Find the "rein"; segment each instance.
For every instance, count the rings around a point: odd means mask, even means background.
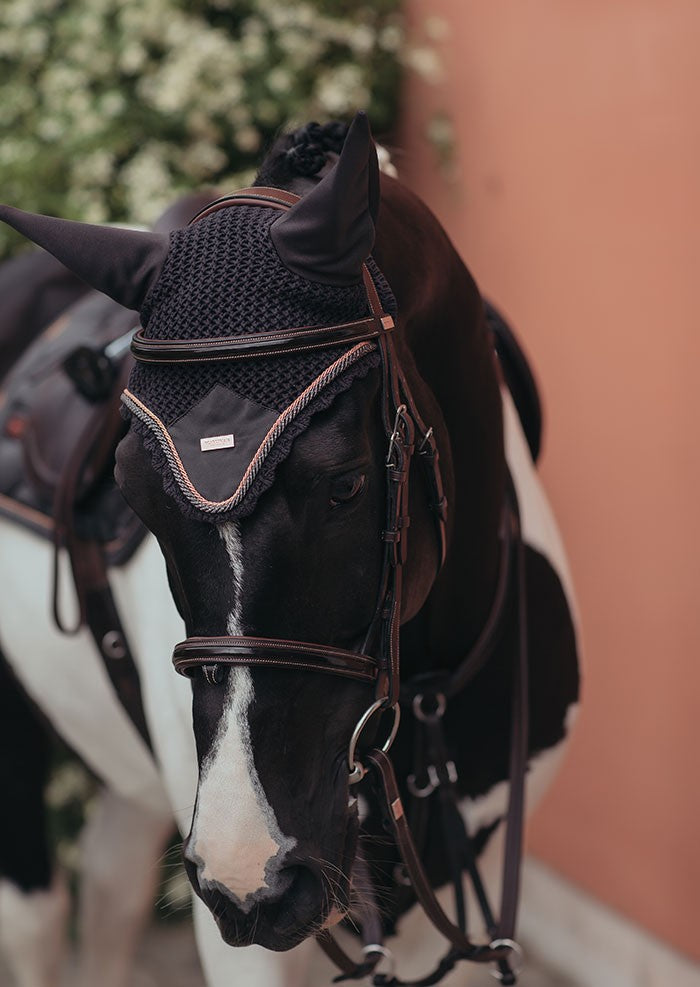
[[[364,264],[362,273],[371,314],[367,318],[332,326],[306,326],[274,332],[189,340],[152,340],[137,331],[132,342],[132,353],[138,361],[163,364],[245,359],[369,342],[378,347],[382,365],[381,415],[387,444],[385,521],[382,533],[384,553],[375,610],[360,653],[314,643],[246,636],[192,637],[174,647],[174,669],[188,677],[200,668],[210,683],[217,680],[217,669],[224,665],[256,665],[337,675],[374,685],[374,698],[354,729],[348,752],[349,784],[355,784],[371,772],[381,792],[381,802],[401,856],[407,880],[428,917],[451,946],[432,974],[411,983],[423,987],[437,983],[460,959],[497,964],[496,976],[506,984],[517,983],[510,961],[521,949],[513,939],[518,898],[527,742],[527,653],[523,548],[516,499],[511,485],[504,513],[501,564],[492,609],[484,629],[468,656],[451,672],[400,683],[399,638],[403,566],[407,557],[409,467],[415,454],[422,463],[435,518],[442,565],[446,552],[446,504],[433,430],[424,424],[400,367],[392,334],[394,319],[384,312],[370,273]],[[469,836],[457,806],[456,768],[447,756],[442,720],[448,700],[461,692],[493,652],[510,595],[517,598],[519,641],[514,669],[509,801],[500,921],[495,922],[477,870]],[[418,724],[426,785],[409,782],[418,829],[424,830],[429,795],[439,793],[446,845],[452,853],[458,924],[452,923],[438,903],[420,860],[421,845],[417,846],[409,826],[388,752],[397,731],[402,706],[411,710]],[[381,942],[376,908],[363,925],[365,962],[354,963],[326,930],[318,935],[318,942],[342,971],[337,981],[371,976],[376,987],[398,987],[403,981],[375,970],[382,958],[391,958]],[[200,211],[193,223],[222,208],[243,204],[288,210],[300,197],[284,190],[255,187],[224,196]],[[467,937],[461,878],[465,867],[470,874],[490,937],[487,944],[474,944]],[[383,747],[357,753],[367,724],[391,710],[393,724]]]

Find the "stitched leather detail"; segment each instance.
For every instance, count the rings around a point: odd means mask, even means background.
[[[141,328],[133,337],[131,348],[134,357],[142,363],[182,363],[283,355],[294,352],[344,344],[348,345],[375,338],[383,332],[392,331],[394,324],[392,316],[384,316],[379,324],[375,316],[357,320],[332,326],[306,326],[278,332],[247,333],[242,335],[186,340],[152,339],[144,336]]]

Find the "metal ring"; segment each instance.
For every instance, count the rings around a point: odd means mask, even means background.
[[[488,946],[492,949],[507,948],[513,953],[517,960],[517,964],[512,969],[512,974],[517,975],[522,969],[523,965],[524,953],[522,948],[515,940],[508,938],[499,938],[491,941]],[[491,975],[499,981],[503,980],[504,975],[498,970],[490,970]]]
[[[414,714],[419,721],[424,722],[433,722],[441,718],[444,714],[446,707],[446,696],[442,693],[436,693],[430,698],[434,698],[436,705],[435,710],[429,713],[425,712],[422,705],[426,697],[421,693],[414,696],[412,704]]]
[[[360,762],[355,760],[355,755],[360,737],[365,727],[374,714],[385,707],[384,699],[377,699],[363,714],[356,725],[351,738],[348,750],[348,763],[350,774],[349,783],[353,784],[359,781],[364,777],[366,770]],[[394,715],[394,719],[391,730],[387,739],[381,748],[382,753],[388,753],[396,736],[400,720],[400,707],[396,703],[392,708]]]
[[[362,952],[363,956],[367,957],[373,954],[378,954],[387,961],[388,969],[383,971],[384,975],[393,976],[395,971],[395,959],[393,953],[387,948],[379,944],[369,944],[363,947]],[[375,968],[374,972],[379,972],[377,968],[379,966],[379,962]]]

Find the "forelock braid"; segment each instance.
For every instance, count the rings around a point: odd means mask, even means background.
[[[333,121],[322,125],[316,122],[312,122],[284,136],[275,144],[263,163],[256,179],[256,184],[261,185],[282,183],[295,177],[308,177],[318,174],[327,162],[329,153],[340,155],[349,125],[339,121]]]

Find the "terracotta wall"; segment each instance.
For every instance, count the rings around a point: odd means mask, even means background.
[[[695,0],[407,0],[416,38],[425,38],[425,19],[443,57],[443,82],[408,82],[402,131],[401,172],[436,210],[486,293],[496,300],[521,332],[541,382],[548,418],[542,471],[568,545],[582,611],[587,662],[585,704],[570,758],[531,828],[531,850],[578,884],[692,956],[700,957],[697,921],[700,914],[700,511],[700,432],[698,428],[700,233],[700,4]],[[445,111],[453,120],[457,145],[449,176],[423,137],[430,116]]]

